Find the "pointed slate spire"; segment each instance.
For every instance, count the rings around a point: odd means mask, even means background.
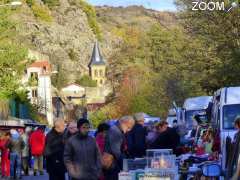
[[[93,49],[91,60],[89,64],[89,66],[96,65],[105,65],[104,59],[102,57],[99,49],[98,42],[96,42]]]

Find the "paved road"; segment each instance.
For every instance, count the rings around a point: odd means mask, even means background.
[[[25,176],[24,175],[23,180],[48,180],[48,176],[49,175],[45,174],[41,176],[32,176],[34,175],[29,176]]]
[[[37,176],[32,176],[34,175],[27,176],[23,176],[23,180],[48,180],[48,175],[46,172],[45,174],[40,176],[41,175]],[[68,180],[67,175],[66,176],[66,180]]]

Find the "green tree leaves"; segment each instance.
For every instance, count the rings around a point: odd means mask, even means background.
[[[97,82],[91,79],[91,77],[87,75],[83,75],[80,79],[75,82],[82,86],[87,87],[96,87],[97,86]]]
[[[203,76],[201,81],[201,85],[207,92],[212,92],[221,87],[226,86],[234,86],[239,85],[240,81],[238,77],[238,73],[240,65],[239,59],[240,33],[240,24],[239,20],[240,16],[240,9],[238,8],[233,9],[229,12],[215,11],[193,11],[189,8],[183,8],[187,6],[190,7],[192,2],[184,0],[178,0],[179,8],[183,10],[180,16],[183,26],[194,39],[198,39],[202,41],[202,48],[205,52],[204,57],[199,64],[204,68]]]
[[[25,62],[27,55],[27,50],[23,47],[17,42],[16,42],[14,38],[16,34],[16,31],[17,23],[16,23],[12,21],[8,18],[12,12],[11,10],[2,8],[0,10],[0,99],[8,98],[11,97],[20,86],[21,75],[23,74],[26,61]]]
[[[14,45],[10,43],[4,42],[0,42],[0,49],[1,47],[0,54],[0,98],[3,97],[7,97],[11,96],[20,85],[21,75],[23,74],[25,65],[23,61],[25,58],[27,54],[27,50],[24,48],[18,45]]]

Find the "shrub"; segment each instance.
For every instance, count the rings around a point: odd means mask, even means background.
[[[59,6],[60,4],[59,0],[43,0],[44,4],[45,4],[50,8],[52,8],[56,6]]]
[[[35,17],[43,21],[50,22],[52,21],[52,17],[49,10],[46,7],[35,4],[32,6],[32,10]]]
[[[69,58],[73,61],[77,61],[78,59],[77,53],[73,50],[75,49],[70,49],[68,53]]]
[[[32,7],[34,5],[35,1],[33,0],[26,0],[27,5],[30,7]]]
[[[87,75],[82,76],[79,80],[76,81],[76,82],[81,85],[87,87],[96,87],[97,86],[97,82],[91,79],[91,77]]]

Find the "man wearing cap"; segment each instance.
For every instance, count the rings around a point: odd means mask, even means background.
[[[77,123],[78,133],[70,138],[66,143],[65,147],[64,156],[64,162],[69,174],[72,178],[72,180],[97,180],[100,176],[101,171],[101,167],[100,152],[98,148],[94,138],[88,136],[90,125],[89,121],[87,119],[81,118]]]

